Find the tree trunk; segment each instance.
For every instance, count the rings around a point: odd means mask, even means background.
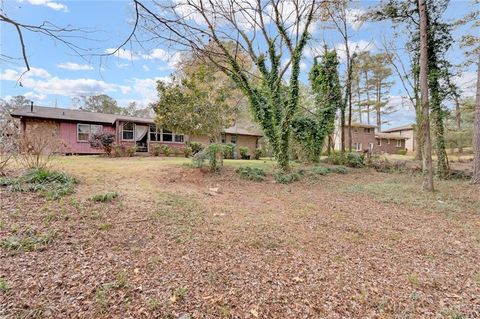
[[[455,110],[455,116],[456,128],[459,133],[461,130],[461,113],[460,106],[459,97],[455,92],[454,96]],[[458,149],[458,153],[463,153],[463,145],[460,143],[459,142]]]
[[[365,87],[367,99],[366,103],[367,115],[367,124],[370,124],[370,100],[369,93],[368,72],[366,69],[364,73],[365,77]]]
[[[480,53],[479,56],[477,66],[477,79],[476,98],[474,118],[474,136],[473,140],[474,156],[474,160],[472,182],[474,184],[480,184]]]
[[[361,98],[360,81],[360,77],[358,77],[357,93],[358,99],[358,107],[359,123],[362,123],[362,111]]]
[[[420,13],[420,79],[421,101],[421,125],[420,130],[423,138],[422,145],[422,161],[423,183],[423,189],[427,191],[434,191],[433,178],[433,169],[431,143],[429,117],[428,74],[428,24],[427,17],[426,0],[418,0],[418,4]]]
[[[346,90],[346,94],[345,98],[346,106],[348,105],[348,116],[349,114],[348,122],[348,138],[349,136],[348,146],[349,152],[352,152],[352,108],[351,99],[352,95],[351,93],[351,89],[352,83],[351,85],[352,65],[352,60],[350,56],[348,41],[348,39],[345,39],[345,44],[347,59],[347,67]]]
[[[376,121],[377,129],[380,133],[381,131],[381,84],[379,83],[377,83],[376,94],[376,107],[375,105],[376,111]]]

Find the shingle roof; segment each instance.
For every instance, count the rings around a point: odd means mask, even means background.
[[[382,131],[386,133],[391,132],[395,132],[403,130],[412,130],[413,128],[413,124],[408,124],[410,125],[405,125],[393,128],[392,128]]]
[[[375,138],[390,139],[398,139],[396,140],[408,139],[408,137],[403,136],[395,134],[390,133],[378,132],[380,133],[375,133]]]
[[[14,110],[11,114],[14,117],[24,117],[48,119],[83,122],[102,123],[114,124],[116,120],[136,122],[136,123],[155,124],[154,120],[150,118],[144,118],[120,115],[91,112],[82,110],[37,106],[33,106],[33,114],[30,110],[30,106]],[[226,129],[225,133],[242,135],[259,136],[263,136],[263,134],[254,130],[248,130],[238,126],[239,125],[235,125]]]
[[[376,125],[367,124],[363,123],[353,122],[351,124],[352,127],[357,127],[372,128],[376,128]],[[347,128],[348,127],[348,123],[346,123]]]

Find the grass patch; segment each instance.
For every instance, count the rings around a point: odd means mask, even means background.
[[[8,178],[6,177],[0,178],[0,186],[6,187],[13,192],[19,191],[20,192],[36,192],[52,200],[55,200],[70,194],[74,192],[74,188],[78,181],[73,177],[63,172],[46,170],[47,169],[36,169],[28,171],[20,177],[12,178]]]
[[[11,288],[11,287],[8,283],[4,278],[0,278],[0,292],[4,294],[8,294],[10,292]]]
[[[296,172],[291,172],[275,171],[273,175],[276,182],[279,183],[283,184],[287,184],[300,180],[300,174]]]
[[[92,196],[90,199],[91,200],[95,202],[109,202],[118,197],[118,193],[115,191],[113,192],[108,192],[104,194],[100,194]]]
[[[46,232],[39,233],[36,231],[29,229],[20,233],[18,230],[12,231],[13,235],[5,238],[0,241],[0,247],[4,249],[12,252],[25,251],[34,251],[42,249],[49,244],[56,238],[57,234],[54,230],[50,230]]]
[[[238,175],[243,179],[254,181],[262,181],[265,179],[266,175],[264,169],[256,167],[245,166],[241,166],[243,167],[240,167],[235,170]]]

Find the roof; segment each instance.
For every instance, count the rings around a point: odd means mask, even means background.
[[[363,123],[353,122],[351,124],[352,127],[356,127],[371,128],[376,128],[376,125],[367,124]],[[347,128],[348,127],[348,123],[346,123]]]
[[[100,113],[81,110],[70,109],[39,106],[33,106],[33,113],[30,106],[16,109],[10,114],[14,117],[23,117],[62,120],[67,121],[87,122],[98,123],[114,124],[117,120],[122,121],[128,121],[138,123],[155,124],[154,119],[150,118],[144,118],[120,115]],[[226,129],[225,133],[242,135],[259,136],[264,136],[260,131],[247,129],[235,125]]]
[[[409,125],[405,125],[389,129],[382,131],[386,133],[390,132],[394,132],[406,130],[412,130],[414,129],[413,124],[407,124]]]
[[[390,133],[386,133],[382,132],[381,133],[377,133],[375,134],[375,138],[389,139],[404,140],[408,139],[408,137],[403,136],[395,134]]]

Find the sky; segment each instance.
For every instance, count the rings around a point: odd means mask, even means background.
[[[132,28],[133,10],[132,2],[124,0],[89,1],[35,0],[8,0],[1,3],[2,9],[10,18],[29,24],[39,24],[47,20],[58,26],[71,26],[84,30],[70,40],[80,48],[81,56],[64,44],[33,32],[25,32],[24,35],[31,71],[21,75],[25,68],[22,59],[0,59],[0,97],[4,99],[17,95],[24,95],[39,105],[70,108],[74,97],[84,95],[108,94],[117,100],[120,106],[125,106],[133,100],[144,107],[157,99],[156,80],[168,80],[179,60],[179,52],[152,42],[146,49],[137,46],[127,47],[115,56],[100,56],[119,46],[127,37]],[[361,24],[354,19],[355,15],[374,5],[376,1],[356,1],[351,13],[349,28],[351,36],[351,46],[358,51],[380,52],[382,39],[394,39],[394,32],[399,30],[391,27],[389,23],[370,22]],[[303,56],[301,81],[308,85],[308,72],[312,63],[312,57],[324,43],[336,48],[342,61],[345,56],[340,36],[335,30],[325,29],[316,24],[311,31],[313,39]],[[384,127],[391,127],[410,123],[414,121],[414,113],[412,107],[401,98],[406,94],[397,78],[391,77],[395,83],[390,92],[390,103],[398,107],[398,111],[385,117],[389,121]],[[1,45],[0,49],[1,57],[5,56],[21,57],[21,50],[15,29],[11,25],[0,24]],[[461,17],[471,9],[471,1],[453,0],[445,16],[450,21]],[[475,78],[475,72],[471,67],[455,80],[464,90],[464,95],[473,95],[473,86]],[[454,45],[450,54],[451,59],[455,64],[464,59],[462,51]],[[395,41],[398,47],[402,47],[405,39],[401,34]],[[464,30],[456,30],[453,36],[457,39]]]

